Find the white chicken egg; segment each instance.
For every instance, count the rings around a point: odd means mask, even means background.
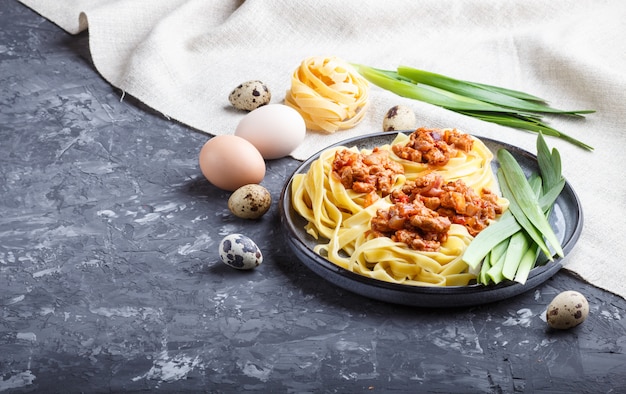
[[[250,112],[243,117],[236,128],[234,134],[247,140],[254,145],[265,159],[275,159],[287,156],[304,140],[306,130],[306,126],[303,118],[296,110],[288,106],[280,104],[269,104],[258,108]]]
[[[219,255],[223,263],[233,268],[241,270],[248,270],[253,269],[260,265],[263,261],[263,257],[261,252],[256,243],[246,236],[241,234],[230,234],[222,239],[219,246]]]

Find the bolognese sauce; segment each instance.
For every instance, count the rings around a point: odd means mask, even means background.
[[[475,236],[487,226],[503,209],[498,203],[498,196],[489,190],[481,190],[479,194],[460,180],[445,182],[441,175],[431,172],[412,181],[407,181],[401,189],[391,192],[390,199],[393,204],[389,209],[379,209],[371,222],[370,235],[388,237],[397,242],[404,242],[412,249],[422,251],[436,251],[447,238],[451,224],[463,225],[471,235]],[[400,158],[419,163],[423,163],[436,168],[446,165],[450,159],[456,156],[459,151],[468,152],[472,149],[473,139],[470,135],[459,132],[455,129],[439,129],[419,128],[409,135],[409,141],[405,144],[392,145],[392,151]]]
[[[365,206],[368,206],[380,198],[377,192],[381,192],[383,198],[391,193],[397,174],[404,174],[404,167],[400,164],[390,159],[388,151],[382,150],[377,147],[369,154],[358,153],[347,149],[341,149],[336,152],[332,165],[333,174],[338,177],[342,184],[347,189],[351,189],[358,193],[367,193],[365,200]]]
[[[364,205],[369,206],[382,197],[389,196],[392,206],[384,209],[378,209],[370,224],[369,236],[378,237],[390,237],[393,241],[406,243],[410,248],[420,251],[437,251],[447,239],[451,224],[463,225],[471,236],[475,236],[504,210],[498,203],[498,196],[489,190],[483,189],[478,193],[461,180],[445,181],[442,176],[434,172],[427,172],[414,180],[407,181],[401,188],[393,189],[397,175],[404,173],[404,166],[389,158],[389,151],[375,147],[370,154],[366,154],[347,149],[336,150],[332,165],[332,171],[346,189],[351,189],[358,193],[366,193]],[[473,141],[471,136],[452,129],[434,129],[420,128],[410,134],[408,143],[392,145],[391,149],[399,157],[403,159],[426,164],[434,169],[446,165],[450,159],[457,156],[459,151],[468,152],[472,149]]]
[[[379,209],[371,222],[370,236],[386,236],[397,242],[403,242],[413,249],[423,251],[436,251],[447,238],[448,231],[452,223],[462,225],[466,228],[470,235],[475,236],[486,227],[497,215],[502,213],[502,208],[498,203],[498,196],[488,190],[483,190],[480,196],[461,180],[445,182],[441,176],[434,173],[430,173],[413,181],[408,181],[401,189],[395,190],[391,193],[390,198],[393,205],[388,209]]]
[[[471,136],[460,132],[455,129],[439,129],[419,128],[409,135],[409,141],[405,144],[397,144],[392,146],[392,151],[399,157],[403,159],[419,163],[425,163],[434,166],[440,167],[446,165],[451,158],[456,156],[458,151],[469,152],[472,148],[473,144],[473,140]]]

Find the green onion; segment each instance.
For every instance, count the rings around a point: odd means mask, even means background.
[[[555,129],[540,121],[540,118],[529,115],[502,113],[491,114],[487,112],[477,111],[471,111],[457,110],[456,112],[485,121],[502,125],[534,132],[556,137],[587,150],[594,150],[591,146],[566,134]]]
[[[548,190],[565,182],[562,175],[562,165],[559,151],[554,148],[551,152],[541,134],[538,136],[537,143],[537,156],[538,164],[543,181],[543,193],[546,194]]]
[[[487,103],[468,97],[449,92],[435,87],[423,85],[416,85],[405,79],[397,77],[397,73],[361,66],[359,73],[369,81],[401,96],[427,102],[435,105],[454,110],[471,110],[500,112],[505,112],[509,111],[508,109]]]
[[[485,257],[480,268],[480,271],[477,277],[478,282],[483,284],[487,284],[490,282],[490,278],[488,274],[488,272],[491,267],[491,262],[490,264],[491,259],[491,255],[490,253],[485,256]]]
[[[464,82],[477,86],[481,87],[485,89],[504,94],[521,99],[529,101],[534,101],[542,103],[546,102],[545,100],[536,96],[523,92],[491,85],[484,84],[473,82],[464,81]]]
[[[535,247],[530,247],[532,248],[527,249],[520,261],[517,270],[514,280],[521,284],[525,284],[527,278],[537,259],[539,252],[539,248]]]
[[[497,245],[490,253],[491,259],[491,265],[486,273],[489,277],[493,283],[497,283],[501,282],[504,278],[502,274],[504,264],[508,248],[510,247],[510,240],[505,240]]]
[[[482,231],[478,235],[464,252],[463,259],[472,269],[477,269],[486,255],[498,244],[522,230],[522,228],[512,214],[510,210],[506,210],[497,221],[492,223]],[[548,212],[551,207],[563,188],[565,182],[563,178],[558,184],[550,189],[546,194],[542,194],[538,200],[541,207],[544,212]]]
[[[522,92],[490,85],[456,79],[439,74],[404,66],[398,67],[396,71],[379,69],[362,65],[354,64],[356,68],[362,76],[375,85],[404,97],[414,99],[438,106],[485,121],[537,133],[542,133],[559,138],[587,150],[594,150],[591,146],[551,127],[542,121],[542,114],[555,114],[581,117],[585,114],[596,112],[592,110],[563,110],[550,107],[544,99]]]
[[[526,252],[532,245],[533,240],[523,231],[519,231],[509,238],[509,247],[507,250],[505,260],[502,266],[502,276],[507,279],[512,280],[514,279],[519,267],[521,261]],[[542,187],[542,179],[536,174],[532,174],[528,181],[535,195],[539,197]],[[507,189],[507,195],[510,195]],[[533,248],[538,249],[536,245]]]
[[[418,83],[426,84],[458,94],[473,98],[493,104],[521,111],[547,113],[566,114],[579,116],[584,113],[591,113],[594,111],[586,110],[581,110],[569,111],[557,109],[547,106],[543,100],[536,98],[532,101],[524,100],[501,91],[496,91],[465,81],[452,78],[442,75],[405,66],[399,66],[397,71],[399,75]]]
[[[550,255],[542,240],[536,239],[534,230],[543,235],[559,256],[564,256],[561,246],[537,200],[536,196],[533,192],[523,171],[515,159],[509,152],[504,149],[500,149],[497,155],[502,170],[503,178],[510,189],[512,198],[511,205],[519,205],[522,211],[520,215],[515,209],[511,211],[520,224],[540,247],[547,257]]]
[[[531,241],[527,235],[521,231],[516,233],[510,238],[508,247],[502,268],[501,273],[504,278],[511,280],[513,280],[519,269],[520,262],[523,256],[531,246]]]
[[[562,176],[560,153],[555,149],[549,150],[542,133],[539,133],[537,140],[537,159],[539,166],[539,173],[533,173],[527,180],[524,173],[510,153],[503,149],[497,151],[500,164],[498,175],[502,195],[510,201],[509,209],[502,214],[498,220],[491,224],[475,237],[463,254],[463,259],[472,271],[479,272],[477,280],[481,284],[498,283],[505,279],[514,280],[520,283],[525,283],[531,269],[538,264],[537,259],[541,250],[549,261],[553,259],[544,237],[559,256],[563,255],[562,249],[547,219],[557,198],[565,185],[565,180]],[[524,204],[535,208],[523,207],[518,198],[520,193],[524,193]],[[502,245],[506,245],[506,253],[502,256]],[[538,220],[533,216],[539,213],[542,218]],[[526,216],[529,210],[536,213]]]
[[[467,263],[470,268],[477,269],[487,254],[497,245],[501,242],[509,238],[522,229],[508,209],[501,216],[498,221],[492,223],[478,234],[470,244],[463,254],[463,261]]]
[[[543,239],[541,231],[533,224],[533,220],[528,216],[528,212],[532,210],[534,215],[534,209],[528,207],[532,206],[532,201],[529,202],[527,199],[521,200],[515,195],[514,188],[526,188],[520,185],[513,183],[514,181],[506,179],[502,167],[498,172],[498,178],[503,196],[509,197],[509,210],[513,215],[517,221],[530,237],[540,248],[546,256],[551,256],[549,249]],[[502,152],[509,152],[500,150],[498,157],[500,158]],[[531,194],[532,192],[529,185],[528,190]],[[524,182],[528,183],[525,177],[523,177]],[[541,216],[545,218],[542,212]],[[516,186],[511,186],[512,184]]]

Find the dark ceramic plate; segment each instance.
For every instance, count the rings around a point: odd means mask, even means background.
[[[298,167],[283,189],[279,202],[281,219],[287,242],[290,247],[301,262],[322,278],[342,288],[363,296],[387,302],[420,307],[454,307],[480,305],[512,297],[532,289],[549,279],[562,267],[563,259],[559,258],[531,270],[527,282],[523,285],[513,281],[502,282],[497,285],[477,285],[442,287],[425,287],[404,285],[386,282],[360,275],[339,267],[313,251],[317,241],[303,230],[307,222],[293,209],[290,198],[293,175],[307,172],[312,162],[318,158],[321,152],[318,152]],[[556,201],[549,221],[561,243],[565,256],[572,250],[580,235],[583,223],[583,215],[579,200],[570,184],[566,183],[565,187]],[[506,148],[516,159],[527,174],[539,171],[536,156],[517,147],[486,138],[479,137],[494,154],[500,148]],[[356,146],[360,149],[371,149],[377,146],[388,144],[394,139],[396,134],[386,132],[349,139],[335,145]],[[495,172],[499,164],[495,159],[491,164]]]

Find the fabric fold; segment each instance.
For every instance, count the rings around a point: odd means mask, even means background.
[[[209,135],[232,134],[243,113],[230,107],[227,95],[242,81],[260,79],[272,90],[272,103],[283,103],[292,73],[304,58],[317,55],[336,56],[350,62],[386,69],[406,65],[463,79],[521,90],[545,98],[556,108],[598,110],[584,119],[553,116],[546,117],[552,126],[595,147],[595,152],[586,152],[563,141],[551,139],[547,142],[560,150],[564,163],[564,173],[581,198],[586,220],[582,237],[565,266],[600,287],[626,297],[625,275],[626,245],[622,235],[626,232],[626,223],[606,217],[606,207],[619,211],[626,209],[626,185],[620,180],[626,166],[619,160],[626,138],[623,132],[626,104],[622,97],[625,89],[626,39],[626,4],[620,0],[551,1],[449,0],[412,0],[341,2],[326,0],[299,2],[283,0],[260,1],[226,0],[77,0],[57,2],[42,0],[19,0],[73,35],[88,29],[90,50],[96,69],[111,85],[171,118]],[[331,134],[309,131],[304,142],[291,155],[302,160],[326,146],[345,139],[382,130],[384,113],[393,105],[404,104],[416,111],[419,125],[434,127],[454,127],[477,135],[494,138],[534,152],[536,138],[534,134],[491,124],[398,96],[373,86],[370,93],[370,105],[362,122],[353,128]]]

